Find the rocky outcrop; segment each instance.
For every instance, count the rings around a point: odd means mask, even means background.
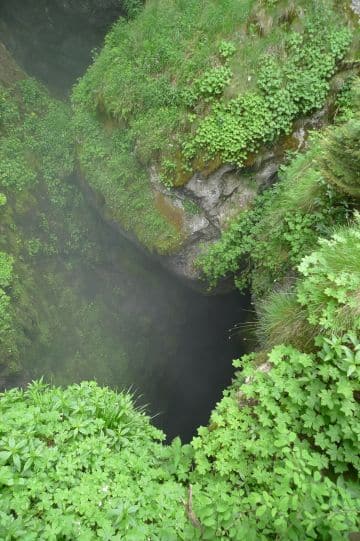
[[[253,163],[247,167],[240,170],[231,164],[224,165],[208,175],[202,172],[195,173],[186,185],[180,188],[170,190],[162,184],[154,168],[150,174],[151,181],[155,194],[160,194],[169,206],[180,211],[182,215],[182,231],[185,239],[181,248],[177,253],[167,256],[162,256],[161,261],[167,268],[180,277],[188,281],[193,287],[204,289],[205,285],[201,281],[200,273],[195,263],[200,253],[209,245],[218,239],[230,220],[242,210],[246,209],[259,191],[270,185],[276,180],[279,167],[283,162],[286,151],[291,150],[299,150],[305,146],[309,130],[322,127],[328,120],[328,106],[310,117],[300,120],[294,124],[293,134],[279,141],[271,148],[264,149],[253,157]],[[219,285],[220,291],[229,289],[233,286],[227,282]]]
[[[230,219],[248,206],[259,191],[273,182],[287,150],[300,148],[304,146],[308,129],[321,126],[326,116],[327,109],[295,124],[293,134],[276,143],[273,147],[265,149],[249,159],[247,167],[240,170],[230,164],[224,164],[212,173],[197,171],[185,186],[170,190],[161,182],[155,169],[149,173],[155,201],[160,203],[166,218],[169,214],[179,228],[183,242],[181,248],[174,254],[158,257],[165,266],[180,277],[199,287],[199,271],[194,263],[202,249],[217,240]],[[0,27],[9,46],[23,65],[29,68],[30,73],[38,77],[54,88],[66,90],[90,63],[91,49],[100,43],[109,25],[120,15],[125,15],[121,0],[29,0],[25,3],[21,0],[2,0],[0,8]],[[135,239],[135,235],[129,232],[128,237]],[[106,214],[105,206],[101,213]]]
[[[83,74],[90,63],[93,49],[101,45],[104,36],[110,25],[121,15],[125,14],[121,0],[26,0],[0,0],[0,31],[2,39],[15,58],[26,71],[48,85],[54,90],[66,93],[79,76]]]
[[[228,220],[237,212],[246,207],[254,197],[257,191],[257,183],[231,165],[224,165],[213,173],[205,177],[203,173],[196,173],[184,187],[169,191],[160,181],[155,171],[151,171],[151,180],[155,193],[161,193],[167,204],[182,211],[182,232],[185,239],[181,248],[177,253],[163,257],[163,262],[169,269],[180,277],[189,280],[195,284],[199,282],[199,271],[196,267],[195,262],[201,251],[219,237]]]
[[[351,5],[352,9],[356,14],[360,16],[360,0],[352,0]]]

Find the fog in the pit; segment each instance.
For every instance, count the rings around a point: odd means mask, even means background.
[[[217,296],[208,296],[195,292],[165,271],[158,263],[138,249],[105,222],[89,203],[83,202],[83,221],[89,224],[87,241],[94,254],[94,258],[82,258],[81,254],[69,257],[60,253],[37,264],[38,285],[44,304],[42,325],[44,337],[49,318],[54,318],[56,332],[50,341],[34,342],[29,350],[21,383],[43,375],[46,381],[64,384],[92,379],[116,389],[131,388],[140,404],[148,403],[148,411],[155,416],[154,423],[164,429],[170,438],[178,434],[185,440],[189,439],[200,424],[206,424],[211,410],[230,381],[233,372],[231,360],[244,352],[242,340],[236,335],[230,340],[229,329],[248,318],[249,300],[235,293]],[[122,12],[120,3],[115,1],[2,0],[0,10],[2,38],[17,60],[29,74],[49,85],[51,91],[64,96],[89,62],[92,48],[100,46],[105,31]]]

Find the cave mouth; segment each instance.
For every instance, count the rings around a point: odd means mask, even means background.
[[[40,376],[51,383],[65,385],[84,380],[95,380],[100,384],[119,390],[130,388],[140,405],[144,404],[155,425],[164,430],[169,440],[180,434],[183,441],[189,441],[200,425],[207,424],[210,413],[234,375],[231,361],[246,351],[244,336],[230,331],[234,326],[245,322],[251,317],[250,298],[236,292],[217,296],[207,296],[194,291],[163,269],[158,262],[142,252],[105,222],[85,197],[74,177],[70,182],[83,200],[82,206],[73,209],[86,225],[95,255],[91,260],[84,259],[80,253],[70,256],[60,253],[43,261],[34,273],[41,277],[37,283],[47,318],[54,317],[56,332],[49,341],[34,342],[27,353],[26,368],[18,380],[22,385]],[[90,61],[92,48],[101,44],[107,29],[123,12],[118,1],[34,0],[23,5],[22,0],[3,0],[0,10],[0,21],[5,43],[29,75],[39,79],[59,95],[66,95],[77,77],[83,73]],[[16,384],[8,381],[5,387]]]

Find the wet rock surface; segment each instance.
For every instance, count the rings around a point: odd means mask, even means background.
[[[351,5],[352,8],[354,12],[360,16],[360,0],[352,0]]]
[[[283,162],[285,153],[289,150],[299,150],[305,147],[308,134],[312,129],[318,129],[328,122],[328,106],[310,116],[295,122],[292,134],[272,146],[259,152],[248,167],[240,169],[230,164],[223,165],[211,174],[206,175],[202,172],[196,172],[186,185],[180,188],[168,189],[161,182],[154,168],[150,173],[150,179],[155,193],[160,193],[169,205],[182,211],[183,215],[182,229],[185,239],[181,248],[177,253],[167,256],[161,256],[162,263],[171,271],[197,289],[204,290],[207,285],[202,283],[200,272],[196,265],[196,261],[201,252],[218,239],[230,220],[250,205],[257,193],[277,180],[278,169]],[[218,286],[217,293],[229,290],[233,286],[228,280]]]

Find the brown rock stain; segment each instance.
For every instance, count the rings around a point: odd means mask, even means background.
[[[159,192],[155,193],[155,206],[158,211],[165,217],[167,221],[175,227],[177,231],[181,231],[183,226],[184,218],[184,211],[178,207],[174,206],[168,198]]]

